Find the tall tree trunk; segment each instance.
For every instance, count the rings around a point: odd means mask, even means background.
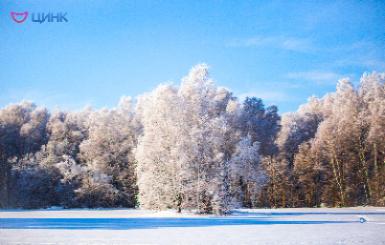
[[[333,170],[333,174],[337,187],[339,193],[340,203],[341,206],[345,206],[345,198],[344,187],[343,185],[341,176],[342,176],[341,170],[341,166],[340,168],[335,152],[334,155],[331,161],[332,168]]]

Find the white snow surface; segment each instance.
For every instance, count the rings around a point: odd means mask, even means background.
[[[233,210],[232,214],[227,216],[199,215],[188,213],[177,214],[174,210],[157,212],[155,211],[126,209],[61,209],[57,208],[42,210],[0,210],[0,244],[114,244],[234,244],[238,245],[249,244],[385,244],[385,208],[369,207],[358,207],[354,208],[309,208],[287,209],[243,209]],[[360,217],[365,217],[366,223],[360,223]]]

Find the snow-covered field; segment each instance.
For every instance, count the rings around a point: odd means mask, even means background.
[[[235,210],[231,215],[223,217],[194,215],[189,213],[177,214],[173,211],[159,212],[125,209],[79,210],[38,210],[34,211],[12,210],[6,210],[0,211],[0,244],[128,244],[254,244],[385,244],[385,208],[365,207],[367,208],[319,209],[247,209]],[[361,223],[359,219],[363,217],[366,221]]]

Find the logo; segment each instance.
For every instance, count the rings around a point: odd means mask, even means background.
[[[31,22],[33,22],[41,24],[46,22],[50,23],[55,22],[61,23],[59,22],[68,22],[67,15],[67,13],[65,12],[52,13],[50,12],[46,13],[42,12],[37,12],[39,13],[31,13]],[[10,12],[11,18],[17,23],[22,23],[26,21],[29,15],[29,11],[21,12],[12,12],[14,11]]]
[[[28,16],[28,12],[26,11],[24,12],[19,13],[17,12],[11,12],[10,14],[12,18],[15,22],[20,24],[21,23],[22,23],[26,20]]]
[[[52,13],[32,13],[32,22],[37,22],[41,24],[45,22],[68,22],[67,16],[66,18],[67,13],[58,12],[56,15]]]

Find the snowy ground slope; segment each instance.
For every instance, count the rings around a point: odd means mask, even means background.
[[[385,208],[373,208],[315,209],[247,209],[234,210],[233,214],[225,217],[207,216],[202,216],[185,213],[180,215],[172,211],[160,212],[124,209],[100,210],[40,210],[32,211],[6,210],[0,211],[0,244],[235,244],[239,245],[244,244],[385,244]],[[360,217],[364,217],[367,222],[360,223]]]

